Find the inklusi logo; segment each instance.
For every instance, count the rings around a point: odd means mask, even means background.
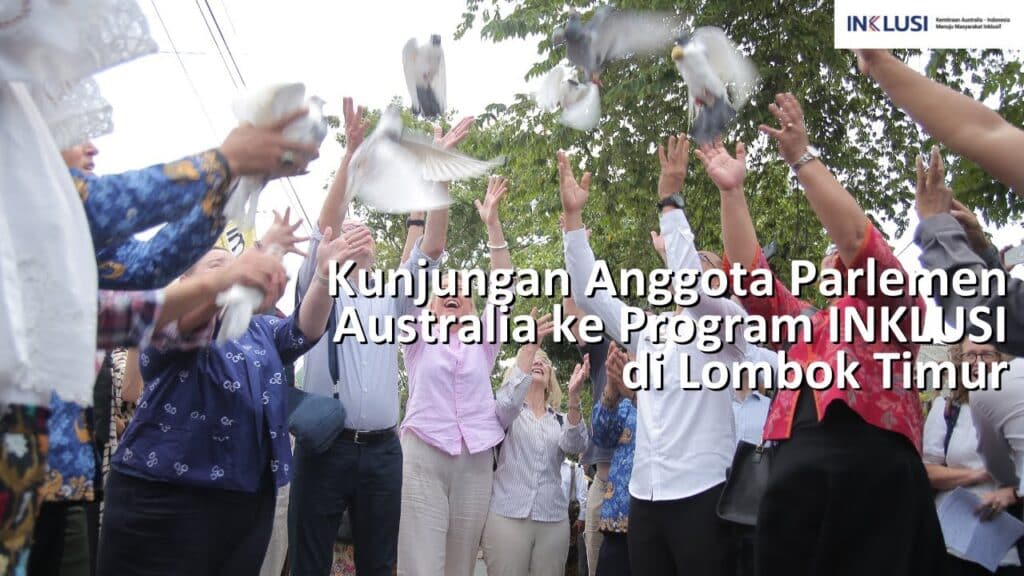
[[[924,15],[851,15],[847,17],[847,31],[852,32],[927,32],[929,28],[929,17]]]

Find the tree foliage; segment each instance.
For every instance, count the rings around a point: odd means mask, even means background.
[[[914,157],[933,143],[866,78],[858,74],[852,52],[833,49],[833,2],[818,0],[620,0],[618,8],[672,10],[683,15],[688,26],[718,25],[755,61],[761,74],[760,86],[725,139],[730,149],[737,140],[749,143],[747,193],[760,242],[778,242],[777,271],[788,281],[788,262],[799,257],[817,261],[827,244],[824,232],[789,171],[757,125],[774,122],[766,106],[778,92],[793,92],[803,104],[809,134],[827,164],[868,212],[905,230],[913,201]],[[510,104],[491,104],[462,150],[479,158],[505,155],[507,162],[500,172],[512,182],[501,214],[516,266],[544,269],[563,267],[555,154],[560,148],[570,152],[578,173],[584,169],[593,173],[590,199],[584,214],[596,255],[607,260],[611,269],[657,267],[657,256],[651,248],[649,231],[659,227],[655,204],[658,173],[655,146],[670,134],[688,130],[685,88],[667,50],[663,56],[614,62],[602,74],[602,124],[589,134],[559,126],[556,116],[539,111],[528,94],[516,94]],[[588,18],[598,3],[588,0],[469,0],[456,36],[475,32],[492,43],[514,38],[536,40],[538,60],[525,74],[524,81],[542,75],[564,57],[564,48],[553,49],[548,39],[552,27],[564,23],[571,6]],[[1016,126],[1024,122],[1020,62],[1015,55],[998,51],[935,51],[928,54],[901,52],[898,56],[925,63],[928,75],[985,101]],[[484,181],[454,185],[447,265],[459,268],[486,266],[485,232],[471,201],[484,195]],[[954,190],[966,204],[977,207],[989,222],[1000,225],[1021,216],[1021,204],[1010,202],[1011,192],[965,160],[948,160]],[[683,194],[699,248],[721,251],[718,192],[694,158]],[[382,263],[395,265],[404,240],[404,218],[371,213],[367,216],[378,233]],[[552,357],[564,376],[578,356],[568,346],[554,347]],[[548,310],[554,301],[519,301],[515,313],[526,313],[532,305]],[[511,347],[502,354],[507,358],[516,352]]]

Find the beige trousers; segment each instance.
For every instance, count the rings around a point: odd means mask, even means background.
[[[424,442],[411,432],[402,435],[403,463],[403,477],[398,552],[398,574],[412,576],[472,576],[490,503],[493,475],[493,455],[491,449],[477,454],[469,454],[464,444],[462,454],[454,457]]]
[[[555,522],[541,522],[528,519],[514,519],[501,516],[493,512],[489,513],[483,536],[483,550],[488,576],[564,576],[569,545],[570,532],[568,519]]]
[[[602,480],[599,476],[595,475],[588,492],[587,501],[587,508],[585,518],[585,524],[584,539],[586,548],[587,564],[589,576],[596,576],[599,554],[603,536],[599,529],[600,513],[607,486],[607,480]]]

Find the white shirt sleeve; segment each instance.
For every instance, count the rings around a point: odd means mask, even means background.
[[[575,302],[584,312],[598,316],[604,324],[605,332],[613,339],[624,345],[630,351],[637,352],[637,341],[627,341],[622,333],[620,324],[623,310],[627,307],[625,303],[602,290],[597,291],[589,298],[584,293],[596,265],[596,261],[583,228],[565,233],[563,237],[566,267],[576,289],[573,295]]]
[[[971,414],[978,436],[978,448],[989,472],[1001,486],[1013,486],[1024,487],[1021,480],[1024,475],[1024,358],[1011,361],[1010,369],[1003,376],[1001,390],[981,390],[972,392],[970,398]]]
[[[935,398],[926,419],[923,435],[923,461],[927,464],[945,465],[945,457],[944,442],[946,427],[944,412],[947,400],[940,396]]]

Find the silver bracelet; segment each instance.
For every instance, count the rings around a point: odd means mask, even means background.
[[[509,245],[507,241],[506,241],[499,245],[494,245],[489,242],[486,244],[489,249],[493,250],[497,250],[508,249]]]

